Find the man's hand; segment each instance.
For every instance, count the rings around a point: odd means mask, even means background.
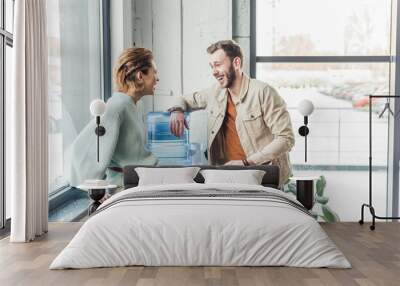
[[[228,162],[223,165],[235,165],[244,166],[244,164],[243,160],[232,160]],[[256,164],[252,161],[247,160],[248,163],[251,167],[251,165],[255,165]]]
[[[233,160],[229,161],[223,165],[238,165],[243,166],[244,164],[242,160]]]
[[[187,127],[185,128],[189,129],[188,124],[182,111],[173,111],[170,116],[169,126],[170,128],[171,133],[178,137],[182,136],[182,135],[184,131],[184,127]]]

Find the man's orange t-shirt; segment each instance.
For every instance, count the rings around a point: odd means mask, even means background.
[[[228,95],[227,105],[226,110],[225,117],[222,125],[221,130],[224,140],[224,149],[226,162],[233,160],[241,160],[246,159],[246,156],[240,142],[236,128],[235,121],[237,113],[236,112],[236,108],[234,103],[230,95]]]

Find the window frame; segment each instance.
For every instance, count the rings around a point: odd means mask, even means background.
[[[110,0],[101,0],[101,8],[100,6],[101,13],[100,17],[102,22],[101,28],[101,32],[102,38],[101,37],[102,47],[102,65],[103,87],[103,98],[106,102],[106,100],[111,97],[112,91],[112,78],[111,47],[111,31],[110,33],[111,21]]]
[[[0,71],[0,116],[1,120],[0,127],[0,230],[2,235],[9,232],[10,226],[10,219],[6,219],[6,199],[5,176],[5,130],[6,126],[5,121],[5,101],[6,83],[5,79],[6,67],[6,46],[13,48],[13,34],[6,30],[6,6],[5,0],[1,0],[0,4],[1,6],[0,37],[0,59],[1,64]],[[12,10],[14,15],[15,0],[10,0],[12,1],[13,8]]]

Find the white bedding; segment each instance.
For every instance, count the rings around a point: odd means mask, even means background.
[[[255,198],[237,198],[233,197],[219,198],[207,197],[157,198],[121,201],[115,204],[122,197],[135,192],[179,190],[192,190],[217,189],[221,191],[228,190],[260,190],[289,197],[280,191],[262,186],[230,184],[194,184],[136,187],[123,191],[113,196],[100,206],[99,212],[87,220],[72,240],[51,264],[50,269],[106,267],[134,265],[157,266],[204,266],[208,265],[221,266],[281,266],[351,268],[350,264],[341,252],[312,217],[296,208],[287,204]]]

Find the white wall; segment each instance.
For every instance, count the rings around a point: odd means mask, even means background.
[[[158,69],[160,80],[157,88],[163,92],[168,94],[168,91],[172,91],[175,96],[182,93],[181,87],[182,81],[181,73],[182,69],[182,54],[183,52],[181,42],[181,0],[175,0],[166,1],[162,0],[153,0],[153,9],[152,13],[153,25],[152,35],[153,41],[153,50]],[[154,109],[157,111],[163,111],[168,108],[169,98],[155,96]]]
[[[209,65],[208,55],[206,51],[207,47],[214,42],[232,38],[232,9],[230,0],[211,1],[213,0],[201,1],[187,0],[183,2],[183,59],[183,90],[185,94],[208,86],[214,82]]]
[[[213,84],[214,80],[211,75],[206,48],[212,43],[219,40],[232,38],[232,0],[221,0],[217,1],[207,0],[202,1],[188,0],[136,0],[134,5],[135,15],[135,23],[134,42],[138,44],[153,50],[159,73],[160,81],[157,88],[162,95],[171,92],[175,95],[190,93]],[[190,135],[191,141],[206,144],[207,137],[206,124],[206,118],[204,112],[193,112],[191,116],[191,131]],[[164,111],[169,105],[171,97],[156,95],[154,99],[154,111]],[[153,105],[152,98],[144,98],[148,112],[152,110]]]
[[[233,38],[242,48],[244,56],[243,65],[243,69],[245,73],[249,74],[250,66],[250,5],[250,0],[233,0],[233,6],[232,13],[234,21],[232,23],[232,32]]]
[[[209,45],[219,40],[232,39],[232,11],[231,0],[221,0],[217,1],[209,0],[205,1],[185,0],[183,3],[183,90],[184,95],[209,86],[214,83],[214,79],[211,75],[208,56],[206,50]],[[205,112],[200,111],[191,114],[191,130],[190,137],[191,141],[200,143],[207,147],[207,118]]]
[[[126,48],[133,46],[134,22],[135,15],[134,14],[134,0],[114,0],[110,2],[110,20],[111,53],[111,63],[113,64],[118,57],[121,52]]]

